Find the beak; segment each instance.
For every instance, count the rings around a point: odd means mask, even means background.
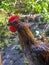
[[[8,26],[12,26],[16,23],[12,22],[14,23],[7,23]]]
[[[7,23],[7,26],[13,26],[13,23]]]
[[[10,23],[7,23],[7,26],[12,26],[14,24]]]
[[[8,24],[7,22],[7,26],[10,26],[9,22]]]

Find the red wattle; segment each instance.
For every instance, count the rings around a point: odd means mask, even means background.
[[[10,31],[12,32],[16,32],[17,29],[14,27],[10,26]]]

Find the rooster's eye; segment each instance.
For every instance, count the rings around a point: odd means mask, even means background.
[[[18,24],[18,21],[14,21],[13,24]]]

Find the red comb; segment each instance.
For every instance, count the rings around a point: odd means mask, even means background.
[[[10,23],[15,21],[16,19],[16,22],[19,18],[19,16],[17,15],[13,15],[15,16],[11,16],[8,21]],[[17,28],[13,27],[15,26],[10,26],[10,31],[12,32],[16,32]]]
[[[10,17],[8,21],[9,23],[15,21],[13,20],[18,20],[19,18],[19,16],[18,15],[14,15]]]

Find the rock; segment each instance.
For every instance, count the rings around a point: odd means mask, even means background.
[[[18,48],[18,44],[14,43],[12,43],[12,44],[8,46],[6,50],[3,52],[5,53],[1,52],[2,56],[2,64],[5,65],[15,65],[13,64],[17,65],[15,64],[19,65],[23,64],[24,63],[24,60],[22,51]],[[19,64],[19,62],[20,62],[20,63]],[[22,62],[23,62],[23,63],[22,63]]]
[[[26,65],[23,63],[19,62],[15,62],[14,65]]]
[[[4,65],[13,65],[13,60],[8,59],[4,59],[2,63]]]

